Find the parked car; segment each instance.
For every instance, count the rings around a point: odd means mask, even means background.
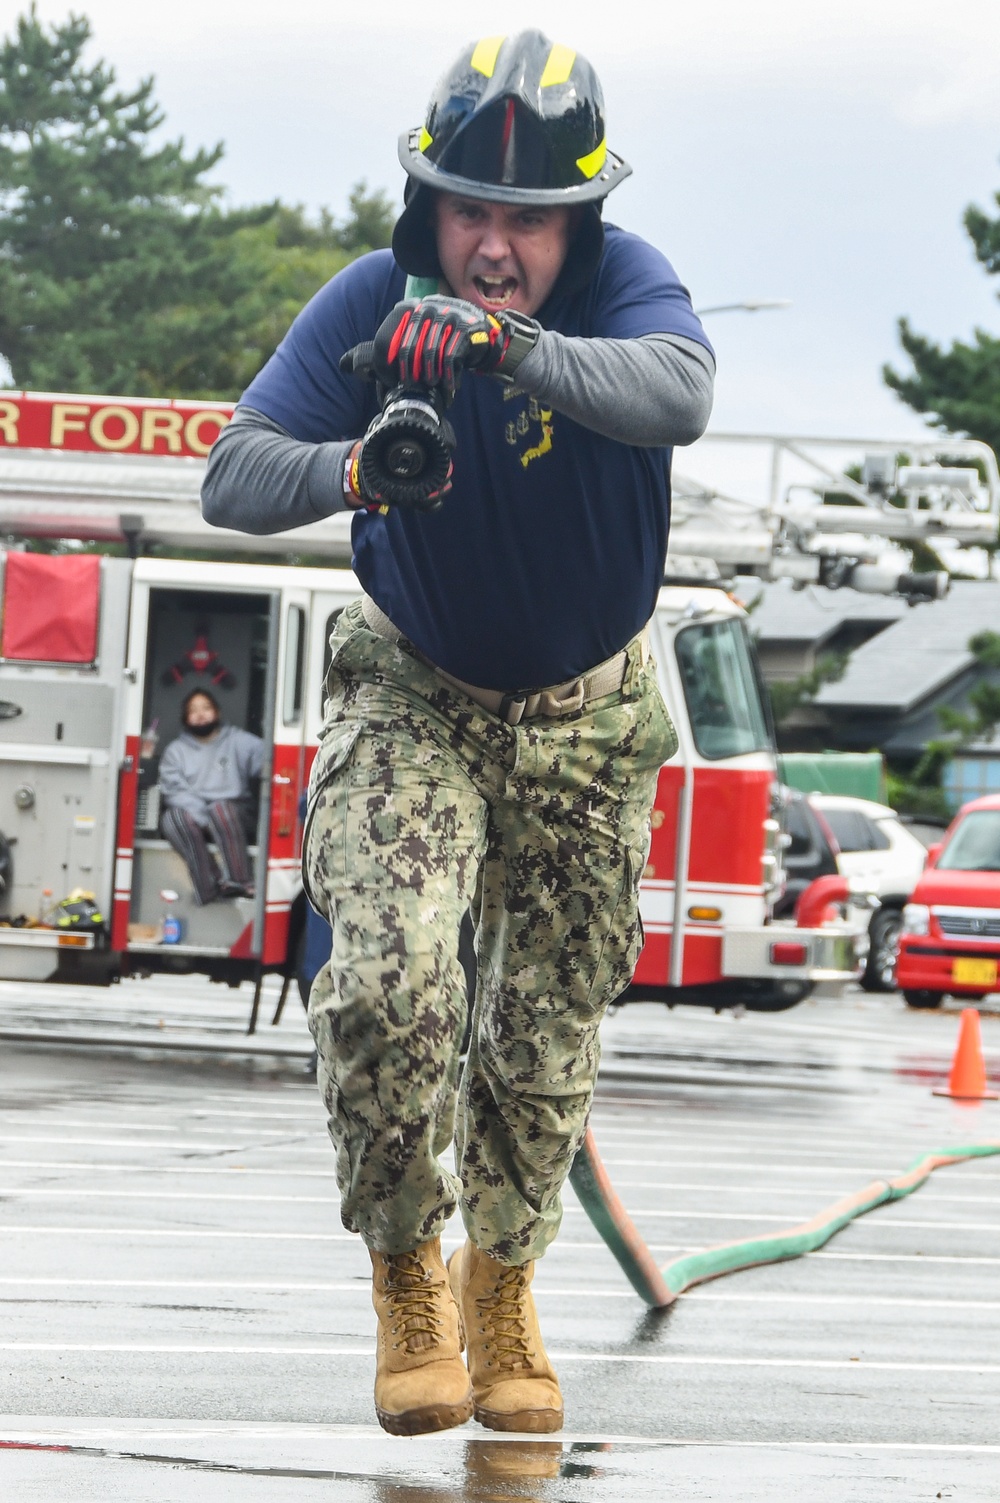
[[[892,992],[896,986],[896,959],[904,907],[923,873],[927,848],[889,806],[862,799],[836,795],[812,794],[808,798],[816,814],[829,827],[836,845],[838,870],[859,888],[870,892],[880,901],[869,923],[869,954],[861,984],[867,991]]]
[[[1000,795],[988,795],[965,804],[947,830],[943,842],[929,849],[926,867],[903,911],[896,979],[909,1006],[919,1008],[939,1007],[946,995],[976,1001],[997,990],[1000,961]]]
[[[878,901],[869,924],[869,954],[860,984],[870,992],[892,992],[895,988],[895,962],[904,906],[924,869],[925,847],[888,806],[846,795],[802,794],[790,789],[785,791],[784,828],[788,839],[783,860],[789,880],[778,912],[791,913],[802,890],[816,877],[836,872],[850,879],[857,890],[870,892]]]
[[[803,891],[818,877],[838,874],[837,847],[828,824],[817,816],[806,794],[787,786],[781,788],[780,820],[784,836],[782,863],[785,874],[785,888],[774,908],[775,917],[782,918],[791,916]]]

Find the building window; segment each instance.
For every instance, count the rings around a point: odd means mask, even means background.
[[[1000,792],[1000,756],[959,756],[954,757],[946,766],[943,779],[944,790],[949,803],[956,810],[966,802],[985,795]]]

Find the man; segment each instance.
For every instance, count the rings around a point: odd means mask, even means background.
[[[187,863],[199,906],[221,898],[255,895],[245,827],[252,781],[260,777],[263,760],[263,740],[249,732],[222,723],[218,703],[207,690],[195,689],[182,701],[182,733],[165,748],[157,775],[165,807],[160,820],[165,837]],[[221,875],[207,843],[209,835],[215,841],[222,867]]]
[[[423,127],[401,137],[400,158],[410,178],[392,250],[360,258],[317,294],[251,388],[211,454],[202,503],[209,522],[266,533],[352,506],[355,564],[366,598],[343,613],[333,637],[327,720],[313,778],[303,853],[309,894],[333,925],[332,955],[313,988],[310,1009],[347,1227],[360,1232],[371,1253],[379,1328],[375,1399],[381,1425],[399,1434],[444,1428],[474,1416],[491,1429],[543,1432],[562,1426],[560,1385],[544,1351],[530,1289],[533,1265],[559,1231],[561,1187],[587,1127],[603,1011],[628,983],[642,942],[637,903],[658,768],[677,748],[644,634],[662,577],[669,515],[670,444],[693,442],[708,421],[714,360],[686,292],[661,254],[636,237],[601,222],[602,200],[630,169],[605,147],[601,86],[586,60],[534,31],[469,46],[437,86]],[[359,440],[378,411],[378,394],[339,366],[348,349],[364,342],[383,389],[424,384],[453,399],[454,470],[428,511],[386,504]],[[478,973],[469,1057],[457,1084],[467,992],[457,954],[460,920],[472,905]],[[444,1272],[439,1237],[457,1204],[469,1239]],[[405,300],[403,274],[433,279],[438,295]],[[441,1160],[455,1132],[455,1171]]]

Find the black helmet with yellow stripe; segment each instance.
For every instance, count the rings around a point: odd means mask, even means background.
[[[587,206],[580,226],[592,272],[603,238],[600,226],[600,202],[632,172],[629,166],[606,146],[603,97],[599,81],[589,62],[571,48],[553,43],[537,30],[485,38],[467,47],[435,86],[423,125],[403,133],[399,140],[399,158],[409,176],[404,210],[393,236],[393,251],[400,266],[415,276],[434,276],[439,271],[431,224],[429,189],[521,206]]]

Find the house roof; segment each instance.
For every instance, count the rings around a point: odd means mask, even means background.
[[[833,590],[813,585],[797,591],[787,579],[764,584],[757,580],[739,579],[736,592],[748,603],[756,597],[759,602],[752,609],[749,628],[762,643],[807,642],[819,647],[849,621],[891,624],[908,612],[906,602],[898,597],[865,594],[849,588]]]
[[[955,581],[945,599],[905,608],[905,615],[853,652],[842,680],[823,686],[814,702],[823,708],[868,710],[904,714],[972,666],[975,660],[968,647],[969,639],[982,630],[1000,630],[1000,583]]]

